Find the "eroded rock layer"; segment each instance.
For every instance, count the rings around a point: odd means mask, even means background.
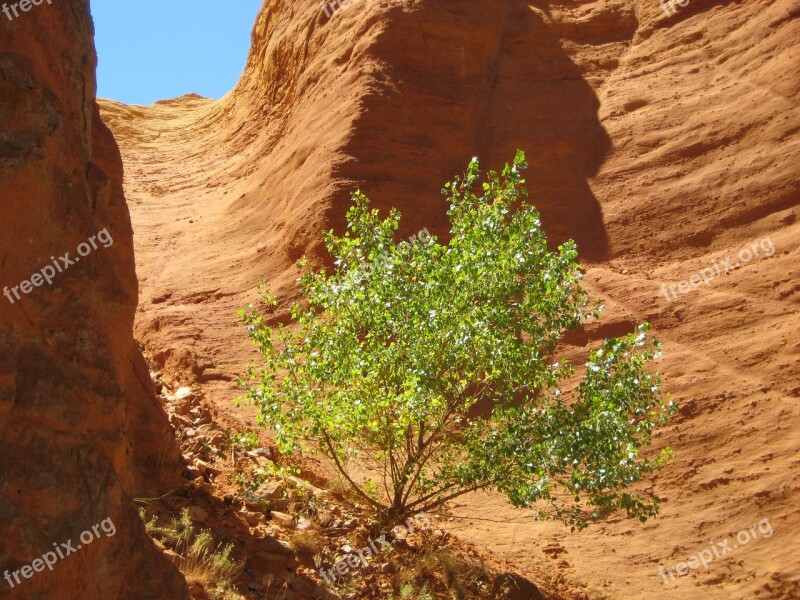
[[[154,599],[187,597],[185,580],[151,543],[131,498],[157,496],[173,488],[179,474],[178,453],[162,408],[157,404],[146,365],[131,333],[138,294],[130,219],[122,190],[122,162],[113,136],[100,120],[95,101],[95,59],[92,24],[87,0],[39,4],[12,21],[0,17],[0,264],[4,295],[0,297],[0,577],[0,598],[69,600],[124,598]],[[42,557],[47,554],[48,567],[42,567]]]

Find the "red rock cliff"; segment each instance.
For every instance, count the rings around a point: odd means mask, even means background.
[[[11,578],[0,580],[0,598],[68,600],[187,598],[183,576],[152,546],[130,498],[163,494],[177,483],[178,455],[164,414],[155,398],[146,365],[131,332],[137,297],[130,218],[122,191],[122,165],[115,139],[99,119],[95,101],[95,59],[92,24],[87,0],[37,5],[10,21],[0,14],[0,283],[8,294],[0,297],[0,578],[7,568]],[[40,573],[34,560],[71,539],[74,551]],[[92,542],[81,544],[79,536],[89,530]],[[19,571],[22,566],[33,564],[34,571]],[[104,528],[90,529],[106,519]]]

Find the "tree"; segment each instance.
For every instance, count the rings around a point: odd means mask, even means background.
[[[449,243],[440,243],[434,236],[395,246],[400,215],[394,209],[383,221],[362,193],[354,192],[344,235],[326,232],[323,240],[335,261],[329,270],[315,270],[303,258],[299,282],[305,301],[292,306],[292,322],[273,330],[254,306],[241,313],[266,362],[261,370],[250,369],[245,396],[258,407],[260,424],[275,428],[279,448],[285,453],[314,448],[328,458],[353,490],[384,521],[398,520],[419,511],[430,511],[472,490],[499,490],[518,507],[537,507],[540,518],[556,518],[578,528],[619,509],[644,521],[658,512],[658,498],[624,491],[667,459],[669,449],[652,458],[641,455],[654,429],[666,422],[676,407],[659,393],[659,375],[647,373],[646,362],[658,354],[658,341],[646,341],[647,324],[623,338],[606,340],[588,354],[583,381],[570,394],[561,391],[573,379],[574,365],[555,357],[562,336],[600,313],[579,284],[582,274],[572,240],[549,251],[537,210],[523,201],[525,157],[519,150],[511,167],[507,164],[500,175],[490,170],[478,189],[479,162],[473,158],[465,175],[444,186],[451,228]],[[278,302],[262,288],[262,299],[268,310]]]

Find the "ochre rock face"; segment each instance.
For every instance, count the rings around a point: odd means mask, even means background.
[[[672,445],[678,457],[650,484],[664,500],[662,518],[645,526],[616,520],[573,537],[558,525],[533,523],[499,497],[471,497],[464,515],[493,517],[458,529],[459,534],[489,547],[529,575],[544,565],[580,594],[637,599],[799,596],[795,558],[799,552],[797,441],[798,352],[797,283],[800,142],[798,8],[796,0],[686,0],[666,13],[657,0],[621,0],[576,2],[361,0],[327,18],[318,4],[267,0],[254,27],[250,58],[238,86],[218,103],[191,95],[143,107],[101,102],[103,118],[118,139],[126,167],[125,189],[131,205],[143,297],[135,328],[159,365],[175,376],[197,379],[222,407],[237,393],[231,381],[255,356],[236,316],[262,278],[284,302],[296,294],[294,261],[305,253],[320,259],[320,230],[342,225],[349,192],[360,186],[382,210],[396,205],[404,215],[399,238],[423,229],[446,235],[445,208],[438,189],[477,154],[486,168],[500,169],[518,147],[528,152],[527,188],[553,241],[575,237],[589,266],[585,284],[609,307],[599,326],[588,328],[583,343],[631,331],[636,321],[648,319],[665,345],[661,363],[668,389],[683,407],[674,424],[656,437],[657,446]],[[658,566],[670,567],[765,519],[774,525],[774,537],[758,539],[688,576],[663,581]],[[740,267],[668,300],[661,291],[726,258],[738,263],[741,249],[768,240],[775,245]]]
[[[122,190],[122,163],[114,138],[100,120],[95,101],[95,57],[88,1],[42,3],[10,22],[0,14],[0,267],[8,296],[0,296],[0,575],[9,570],[10,579],[0,579],[0,598],[74,600],[122,598],[153,599],[187,597],[185,580],[152,544],[130,499],[159,495],[177,486],[178,452],[164,413],[156,401],[145,362],[131,335],[137,296],[130,218]],[[44,571],[15,572],[57,548],[65,555]],[[74,554],[60,545],[71,542]]]

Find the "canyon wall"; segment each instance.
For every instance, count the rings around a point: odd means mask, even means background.
[[[95,57],[92,23],[87,0],[34,5],[11,21],[0,15],[0,267],[4,295],[0,297],[0,568],[0,598],[74,600],[121,598],[154,599],[187,597],[185,580],[149,540],[131,499],[158,496],[180,486],[179,454],[163,411],[157,403],[147,367],[131,333],[138,293],[130,218],[122,190],[122,162],[113,136],[100,120],[95,100]],[[47,554],[48,566],[39,559]]]

